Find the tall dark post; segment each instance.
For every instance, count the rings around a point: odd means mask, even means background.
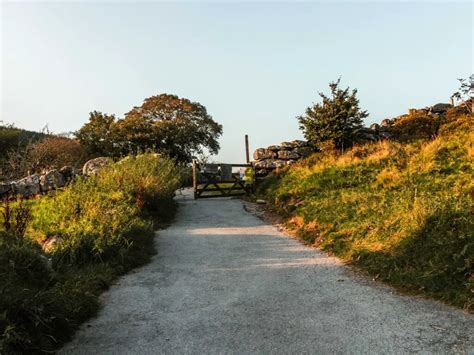
[[[245,135],[245,141],[246,157],[246,163],[248,164],[250,163],[249,146],[248,135]]]
[[[196,165],[196,161],[197,160],[193,159],[192,171],[193,177],[193,185],[194,195],[194,199],[197,199],[197,176]]]

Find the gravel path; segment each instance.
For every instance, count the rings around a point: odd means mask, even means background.
[[[278,230],[244,211],[241,201],[225,199],[193,200],[187,192],[179,197],[180,209],[175,223],[166,230],[160,231],[156,241],[158,253],[150,264],[125,276],[104,295],[104,306],[99,315],[81,328],[72,341],[60,351],[65,354],[201,354],[246,353],[260,354],[329,353],[474,353],[474,316],[437,302],[398,295],[390,289],[353,274],[336,259],[302,245],[298,242],[281,234]]]

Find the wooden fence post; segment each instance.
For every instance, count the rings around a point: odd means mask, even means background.
[[[245,137],[245,141],[246,157],[246,163],[248,164],[250,163],[249,146],[248,136],[246,133]]]

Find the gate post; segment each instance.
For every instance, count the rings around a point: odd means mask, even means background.
[[[248,136],[246,133],[245,138],[245,142],[246,158],[246,163],[249,164],[250,162],[249,147],[249,143]]]

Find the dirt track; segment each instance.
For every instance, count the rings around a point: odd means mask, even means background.
[[[243,210],[241,201],[225,199],[192,200],[187,192],[180,197],[180,208],[175,224],[160,232],[156,240],[158,253],[150,264],[122,278],[104,297],[104,307],[97,318],[84,325],[70,344],[63,348],[62,353],[93,354],[148,354],[155,353],[200,354],[245,353],[265,354],[272,353],[396,353],[418,352],[455,353],[474,353],[474,316],[436,302],[398,295],[390,289],[354,275],[336,259],[304,246]]]

